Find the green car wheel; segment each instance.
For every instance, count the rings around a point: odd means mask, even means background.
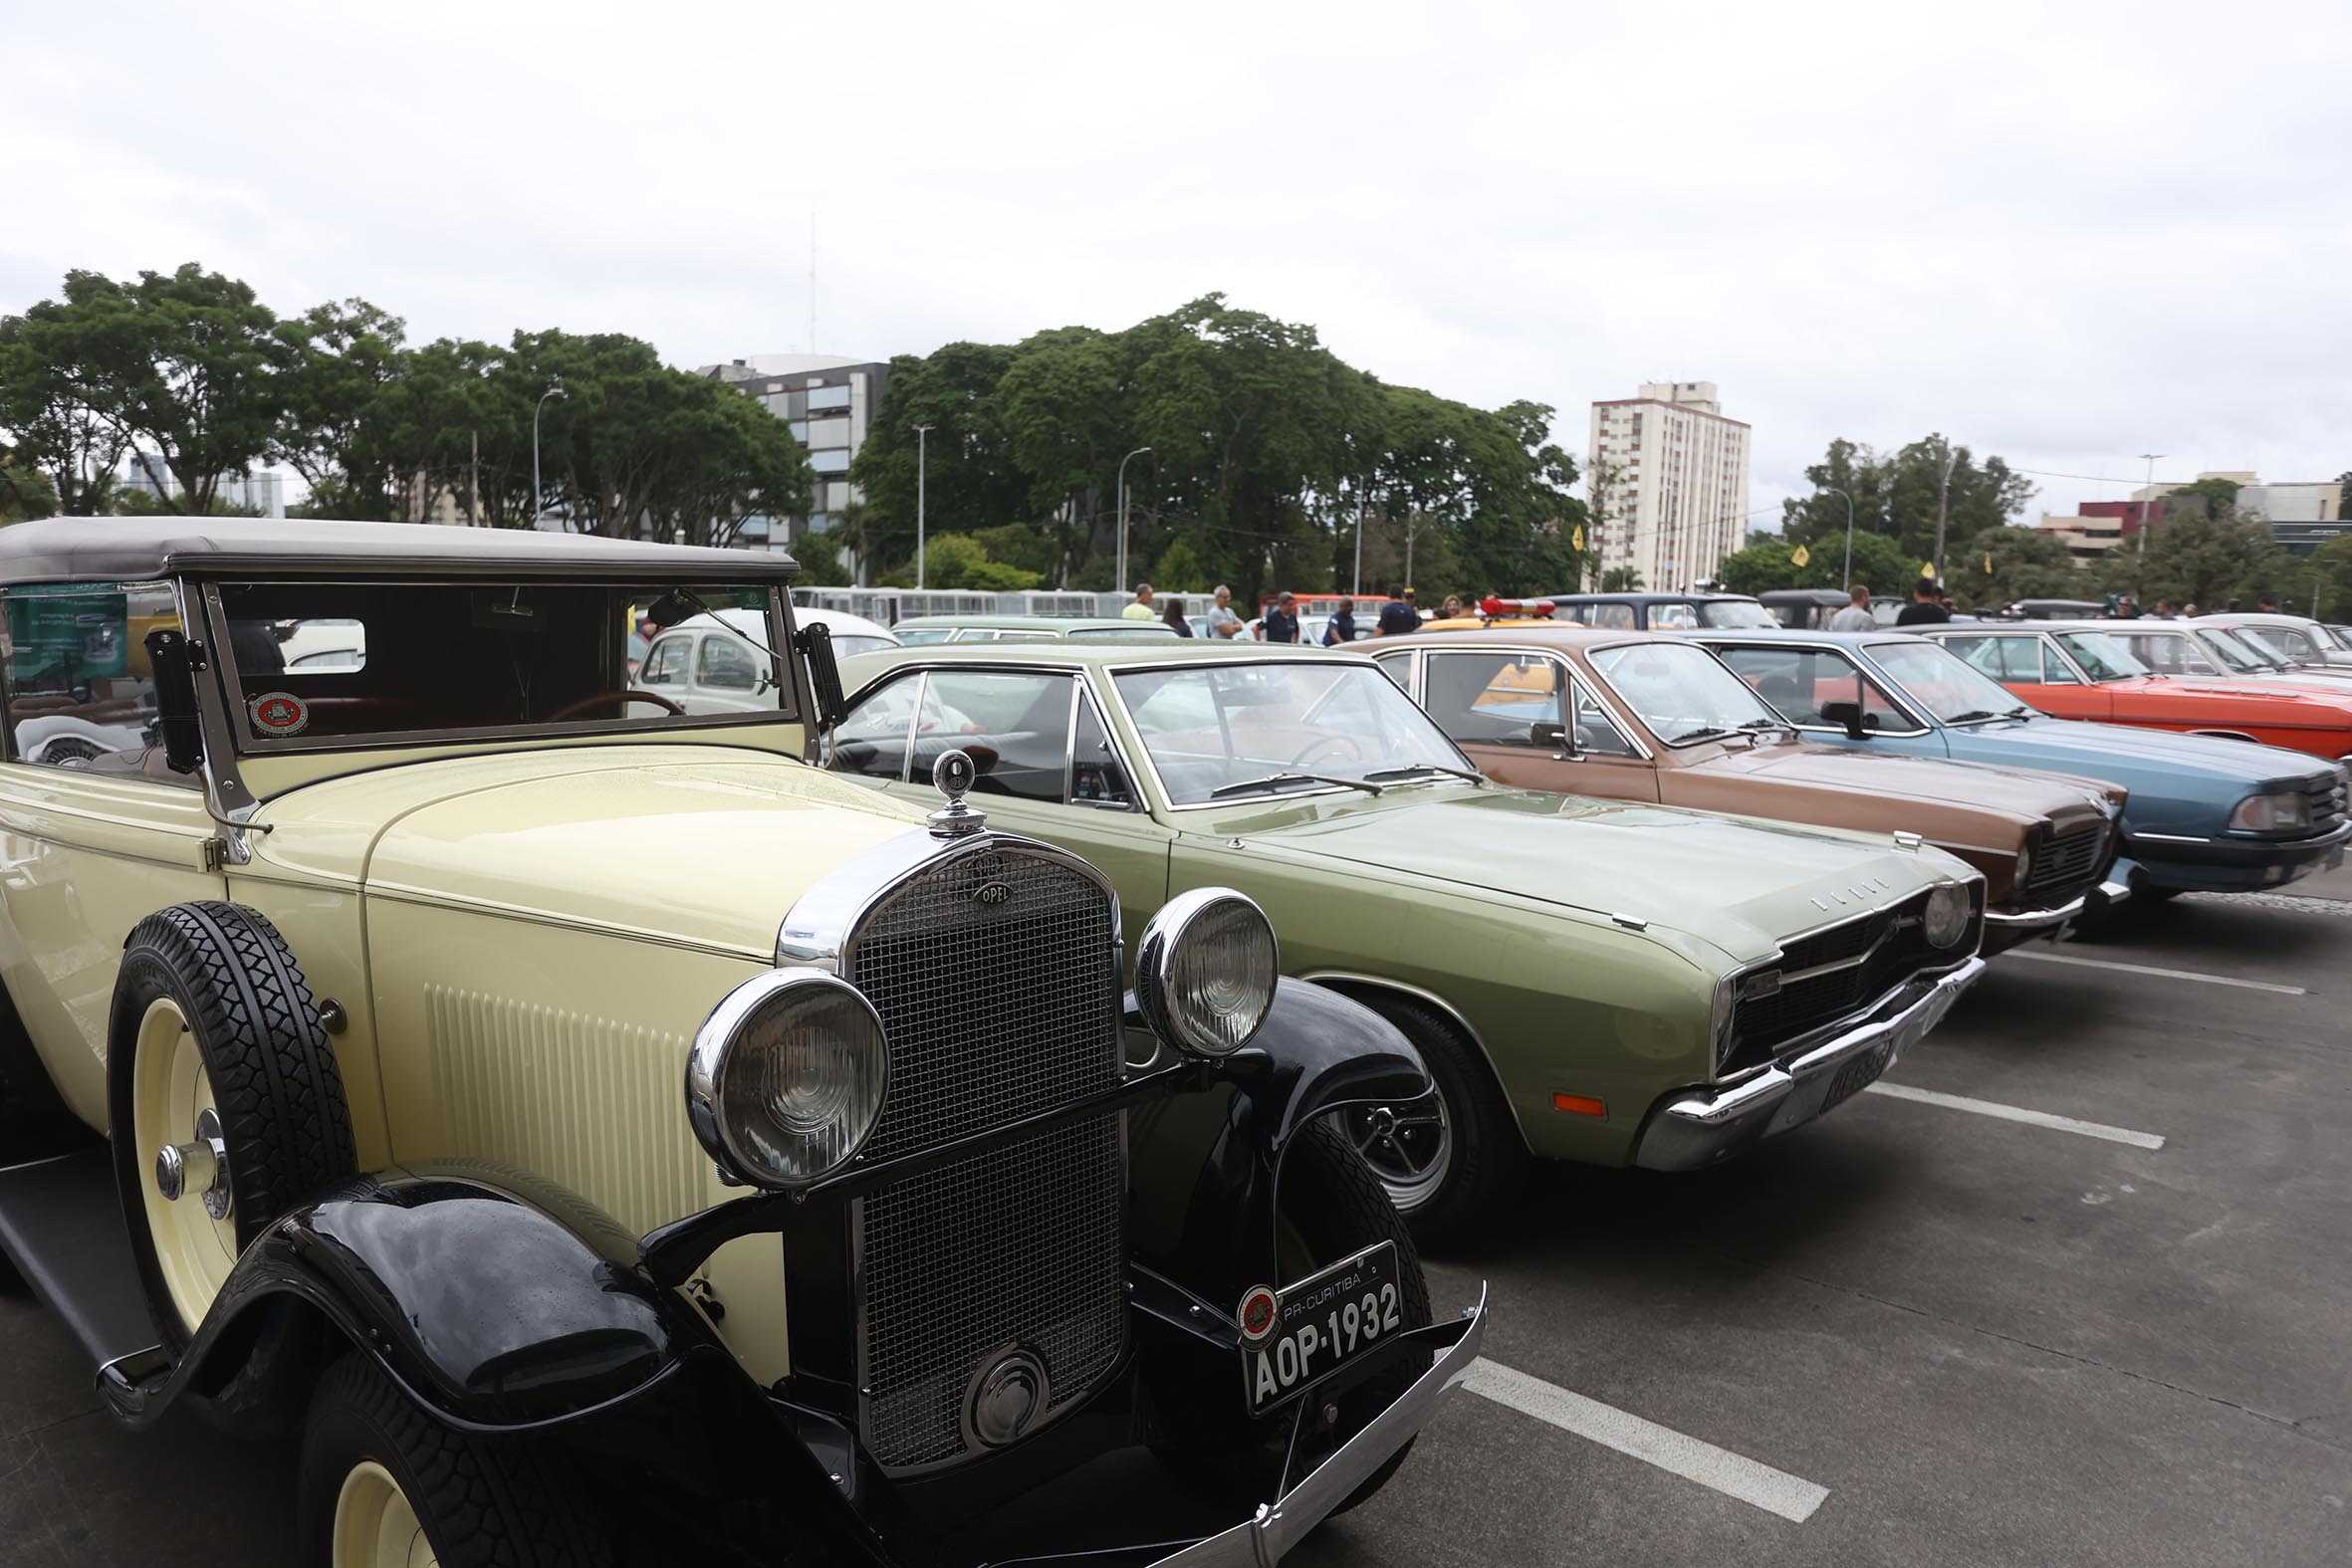
[[[1342,1110],[1333,1117],[1379,1180],[1421,1248],[1434,1252],[1474,1236],[1525,1177],[1529,1157],[1507,1102],[1484,1055],[1436,1008],[1403,998],[1364,998],[1408,1035],[1422,1054],[1438,1092],[1422,1101]]]

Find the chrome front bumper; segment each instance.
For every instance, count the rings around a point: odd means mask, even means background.
[[[1444,1347],[1432,1367],[1396,1400],[1306,1475],[1272,1502],[1261,1504],[1253,1518],[1155,1561],[1151,1568],[1264,1568],[1283,1559],[1427,1424],[1451,1388],[1465,1380],[1482,1344],[1489,1310],[1484,1286],[1478,1303],[1456,1320],[1414,1331],[1415,1338]]]
[[[2061,905],[2011,913],[1989,910],[1983,918],[1988,927],[2016,931],[2033,931],[2060,925],[2077,917],[2084,911],[2090,896],[2086,892]]]
[[[1679,1171],[1704,1168],[1740,1152],[1764,1138],[1810,1121],[1828,1109],[1848,1066],[1866,1072],[1865,1084],[1899,1060],[1903,1052],[1943,1020],[1957,1001],[1986,971],[1984,959],[1972,957],[1959,967],[1933,979],[1908,983],[1881,1003],[1875,1015],[1785,1061],[1726,1089],[1688,1091],[1670,1099],[1653,1113],[1636,1146],[1632,1163],[1646,1169]],[[1859,1065],[1874,1059],[1874,1070]]]

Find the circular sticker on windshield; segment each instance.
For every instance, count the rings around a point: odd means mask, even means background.
[[[250,717],[256,731],[264,738],[285,738],[300,734],[307,726],[309,716],[306,704],[294,694],[283,692],[271,692],[255,697],[249,704]]]

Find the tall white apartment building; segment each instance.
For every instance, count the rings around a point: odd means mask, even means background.
[[[1593,402],[1586,474],[1596,520],[1587,544],[1597,551],[1602,572],[1631,567],[1648,590],[1679,590],[1713,576],[1722,558],[1745,545],[1751,466],[1751,426],[1721,414],[1716,382],[1643,383],[1636,398]]]

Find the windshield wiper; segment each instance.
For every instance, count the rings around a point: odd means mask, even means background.
[[[1772,730],[1785,731],[1791,734],[1797,733],[1795,727],[1784,720],[1759,718],[1741,723],[1737,728],[1744,732],[1757,732],[1764,730]]]
[[[2002,717],[2014,719],[2026,719],[2032,717],[2033,711],[2026,705],[2020,704],[2004,712]]]
[[[2002,716],[1987,710],[1971,710],[1951,717],[1945,722],[1953,724],[1964,724],[1988,720]]]
[[[1422,763],[1413,765],[1370,771],[1364,777],[1366,781],[1387,778],[1402,778],[1421,773],[1437,773],[1479,784],[1485,783],[1484,776],[1477,773],[1434,763]]]
[[[1215,799],[1253,790],[1272,787],[1292,783],[1312,783],[1344,786],[1359,789],[1374,795],[1382,793],[1382,786],[1362,780],[1298,772],[1283,772],[1248,781],[1237,782],[1216,787],[1208,792],[1207,798]]]
[[[1737,732],[1719,727],[1709,726],[1692,730],[1671,738],[1669,745],[1678,745],[1703,740],[1729,737]]]

